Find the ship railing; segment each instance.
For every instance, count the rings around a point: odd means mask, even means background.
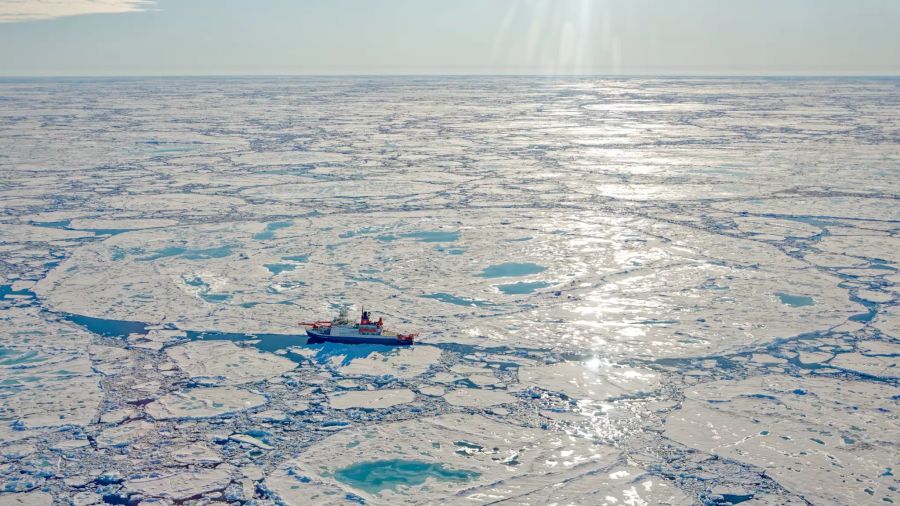
[[[304,326],[308,326],[314,329],[325,328],[330,328],[333,322],[325,320],[326,321],[303,322],[298,322],[299,325]]]

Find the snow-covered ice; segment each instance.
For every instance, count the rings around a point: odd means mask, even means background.
[[[280,375],[295,368],[297,364],[286,358],[254,349],[241,347],[227,341],[195,341],[167,348],[166,353],[175,364],[192,378],[196,380],[201,378],[224,384],[233,385],[256,382]]]
[[[897,203],[900,117],[897,79],[711,79],[359,78],[0,80],[0,395],[0,505],[173,503],[296,504],[508,503],[513,504],[888,504],[897,502],[900,215]],[[307,343],[298,322],[331,317],[343,306],[372,311],[396,331],[419,332],[418,345],[401,348]]]
[[[899,499],[891,461],[896,459],[897,442],[900,434],[896,416],[886,407],[896,396],[896,387],[881,384],[830,378],[801,378],[774,375],[737,381],[729,380],[708,383],[685,390],[687,399],[679,410],[673,412],[666,418],[666,434],[674,440],[705,451],[758,466],[788,489],[798,493],[815,504],[864,504],[874,500],[891,503]],[[842,483],[841,487],[831,487],[832,483]]]
[[[147,405],[146,413],[157,420],[179,418],[206,418],[230,414],[260,406],[266,404],[266,398],[259,394],[233,387],[199,387],[172,392],[157,399]]]
[[[345,391],[336,393],[329,396],[329,403],[332,408],[339,410],[357,408],[368,409],[381,409],[411,402],[415,399],[415,395],[411,390],[405,389],[387,389],[381,390]]]
[[[653,390],[659,386],[659,376],[651,370],[628,367],[616,367],[609,364],[601,364],[599,360],[592,359],[585,362],[564,362],[548,365],[523,367],[519,369],[520,385],[525,388],[540,388],[549,391],[563,393],[574,399],[607,400],[614,397],[638,394]]]

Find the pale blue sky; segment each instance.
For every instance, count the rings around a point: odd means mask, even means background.
[[[551,74],[639,75],[643,74],[900,75],[900,0],[157,0],[0,0],[0,45],[0,75],[170,75],[243,74]],[[106,12],[71,16],[85,10]]]

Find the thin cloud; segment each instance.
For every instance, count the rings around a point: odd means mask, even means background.
[[[53,19],[63,17],[90,14],[101,14],[139,12],[153,6],[155,2],[151,0],[0,0],[0,23],[20,22]]]

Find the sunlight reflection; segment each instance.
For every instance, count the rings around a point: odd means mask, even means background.
[[[540,74],[588,74],[592,72],[598,57],[611,63],[615,72],[621,65],[619,39],[612,34],[612,22],[613,14],[608,7],[602,15],[602,23],[597,23],[599,13],[595,13],[596,2],[592,0],[559,1],[545,0],[535,0],[510,3],[496,32],[490,54],[491,65],[500,68],[513,68],[526,65],[532,68],[538,68]],[[517,26],[528,26],[525,45],[518,44],[513,29]],[[591,48],[597,37],[604,41],[602,54],[593,54]]]

